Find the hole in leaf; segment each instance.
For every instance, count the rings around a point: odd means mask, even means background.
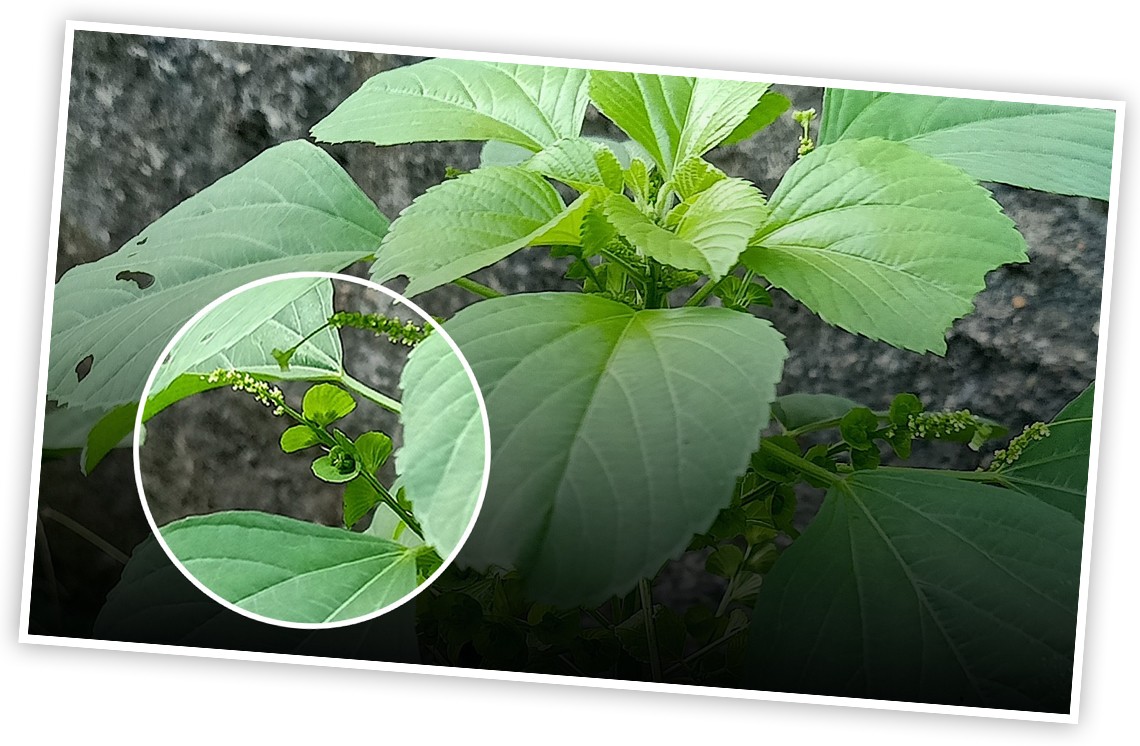
[[[76,365],[75,370],[77,376],[77,380],[81,382],[90,373],[94,360],[94,355],[89,355],[84,358]]]
[[[143,245],[147,242],[148,238],[149,237],[143,237],[136,241],[136,245],[140,245],[139,246]]]
[[[129,271],[124,270],[118,273],[115,277],[116,280],[127,281],[131,281],[135,282],[139,289],[145,289],[154,284],[155,277],[149,273]]]

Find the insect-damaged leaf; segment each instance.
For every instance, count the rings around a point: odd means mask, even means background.
[[[48,376],[48,397],[67,406],[89,409],[106,409],[138,400],[148,375],[163,348],[180,327],[200,309],[223,294],[253,280],[285,272],[305,270],[338,270],[375,252],[388,223],[371,202],[325,152],[309,144],[297,141],[278,145],[174,208],[143,231],[145,244],[134,238],[111,256],[69,270],[56,285]],[[146,289],[114,278],[123,270],[146,272],[156,279]],[[247,319],[246,331],[278,313],[294,299],[281,297],[277,306],[261,309],[260,316]],[[86,376],[77,381],[75,365],[90,356],[93,361]]]
[[[219,369],[235,370],[251,374],[260,379],[311,380],[339,377],[342,373],[340,339],[334,330],[324,328],[296,351],[287,370],[268,360],[264,351],[280,347],[293,347],[313,329],[320,327],[332,313],[332,285],[327,279],[283,280],[259,286],[236,296],[218,307],[187,332],[160,369],[144,412],[144,422],[171,405],[187,397],[220,386],[199,377]],[[88,474],[117,445],[123,442],[129,445],[137,411],[137,401],[120,406],[103,415],[90,430],[82,457],[82,469]],[[289,294],[303,293],[265,322],[252,328],[246,325],[260,314],[260,306],[273,304],[273,299],[282,291]],[[218,344],[239,334],[245,334],[227,347],[219,349]],[[223,328],[236,320],[237,328]]]

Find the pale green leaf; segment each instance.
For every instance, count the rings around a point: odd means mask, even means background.
[[[658,226],[636,208],[629,200],[615,195],[605,202],[606,217],[628,241],[644,253],[658,261],[682,269],[697,270],[718,279],[729,272],[767,216],[767,209],[762,194],[746,181],[738,179],[723,179],[693,196],[672,231]]]
[[[547,243],[576,242],[586,196],[567,208],[556,191],[540,174],[518,167],[493,167],[478,170],[444,182],[428,190],[401,213],[386,236],[371,273],[374,280],[381,283],[400,275],[406,275],[410,281],[405,293],[411,297],[490,265],[525,247]]]
[[[1112,110],[895,93],[877,93],[836,89],[827,89],[819,137],[822,144],[844,140],[878,137],[906,143],[925,153],[955,165],[977,179],[1063,194],[1109,199],[1116,112]]]
[[[325,278],[306,277],[285,279],[257,286],[228,299],[202,318],[181,337],[161,367],[152,388],[152,395],[161,392],[179,376],[188,373],[207,374],[217,369],[238,370],[261,377],[285,380],[305,380],[340,376],[343,372],[340,338],[334,329],[328,328],[319,331],[295,351],[285,371],[267,352],[274,349],[288,349],[325,324],[333,312],[332,303],[333,290],[331,281]]]
[[[862,405],[844,397],[826,394],[809,394],[796,393],[778,397],[771,406],[772,415],[789,431],[820,423],[837,420],[850,411]]]
[[[781,336],[764,320],[719,308],[682,308],[639,311],[599,297],[574,294],[533,294],[484,301],[460,312],[445,326],[464,352],[484,393],[491,427],[492,463],[487,499],[459,561],[478,568],[494,565],[520,570],[533,597],[562,605],[591,605],[630,589],[640,578],[652,576],[666,560],[680,555],[695,533],[706,530],[730,500],[737,477],[744,472],[765,423],[786,352]],[[431,337],[414,353],[423,366],[444,352],[439,340]]]
[[[584,138],[560,140],[532,157],[522,165],[528,169],[562,182],[581,192],[585,192],[592,188],[601,187],[620,194],[623,184],[622,166],[612,151],[604,145]]]
[[[161,533],[166,545],[187,571],[212,592],[243,610],[275,620],[298,623],[322,623],[344,621],[373,613],[402,599],[416,588],[415,552],[395,542],[276,515],[251,511],[232,511],[185,518],[162,527]]]
[[[870,472],[857,474],[829,492],[818,516],[775,564],[760,590],[753,619],[746,681],[749,686],[787,692],[1056,712],[1069,712],[1083,529],[1071,515],[1016,492],[933,474]]]
[[[349,482],[357,477],[360,471],[359,463],[351,462],[353,467],[338,466],[329,454],[317,458],[312,462],[311,467],[313,475],[322,480],[330,483],[337,484]]]
[[[589,94],[595,106],[633,139],[647,149],[664,174],[669,175],[677,164],[692,156],[700,156],[723,141],[745,120],[770,86],[765,83],[604,71],[590,71]]]
[[[1064,408],[1049,424],[1049,435],[1043,439],[1030,442],[1013,464],[999,472],[1005,481],[1015,489],[1071,513],[1080,520],[1084,518],[1091,445],[1094,387],[1090,386]]]
[[[623,170],[628,169],[634,159],[639,159],[645,162],[652,162],[652,157],[645,148],[635,141],[626,139],[620,140],[597,136],[583,136],[584,138],[605,146],[616,156]]]
[[[692,244],[706,257],[713,270],[711,276],[716,280],[729,272],[747,246],[750,239],[768,219],[769,211],[763,195],[750,183],[742,179],[721,179],[694,195],[684,204],[688,205],[674,228],[678,237]]]
[[[354,398],[346,391],[338,386],[327,383],[321,383],[313,386],[307,390],[303,398],[302,415],[307,419],[321,426],[328,425],[352,412],[356,406]]]
[[[989,194],[958,169],[898,143],[881,140],[852,140],[821,147],[799,160],[784,177],[771,200],[771,216],[740,261],[838,327],[909,350],[945,353],[945,333],[954,320],[972,312],[974,295],[984,288],[986,272],[1004,264],[1026,261],[1025,241]]]
[[[310,427],[303,425],[295,425],[285,430],[280,437],[279,444],[283,452],[288,453],[292,453],[318,444],[321,442]]]
[[[480,152],[479,167],[500,166],[518,166],[535,154],[533,150],[509,143],[490,140],[485,143]]]
[[[435,59],[387,71],[373,77],[310,130],[313,137],[322,142],[364,141],[380,145],[449,140],[495,140],[537,151],[559,139],[579,135],[587,102],[586,71],[579,69],[451,59]]]
[[[693,157],[685,160],[678,166],[670,180],[668,187],[676,191],[682,201],[689,200],[699,193],[707,189],[717,182],[728,177],[725,173],[711,164],[698,157]]]
[[[403,444],[396,456],[396,467],[403,488],[423,531],[425,541],[435,547],[441,557],[448,557],[458,545],[469,525],[477,504],[484,479],[486,452],[484,422],[474,386],[459,358],[441,335],[432,335],[412,351],[401,374]]]
[[[694,270],[711,275],[713,270],[709,260],[697,247],[668,230],[657,225],[636,207],[630,200],[617,195],[608,198],[603,206],[607,219],[622,236],[645,255],[667,265],[683,269]]]
[[[132,553],[119,581],[111,590],[95,621],[94,636],[104,640],[289,654],[376,661],[420,662],[415,632],[415,607],[410,602],[368,621],[329,629],[299,629],[264,623],[239,614],[206,595],[189,581],[167,556],[154,536],[148,536]]]
[[[49,402],[45,406],[42,446],[42,450],[59,452],[83,449],[86,443],[87,434],[104,415],[104,412],[65,407],[58,407]],[[109,447],[114,448],[123,438],[121,434]],[[129,442],[124,445],[130,446]]]
[[[168,341],[197,311],[221,295],[255,279],[284,272],[306,270],[336,271],[376,252],[388,221],[328,155],[310,144],[298,141],[278,145],[171,210],[111,256],[69,270],[56,285],[48,376],[48,397],[72,407],[101,410],[138,400],[151,369]],[[115,279],[125,273],[145,274],[151,281]]]

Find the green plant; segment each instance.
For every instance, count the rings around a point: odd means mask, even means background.
[[[469,464],[458,458],[452,492],[411,501],[403,486],[385,486],[379,472],[394,451],[390,435],[373,429],[352,437],[341,422],[358,408],[356,396],[400,416],[403,404],[347,375],[339,329],[355,327],[391,343],[414,347],[429,336],[432,327],[380,314],[332,310],[333,284],[326,275],[304,275],[253,286],[221,302],[185,328],[155,368],[152,402],[162,396],[162,408],[190,395],[222,387],[247,394],[291,425],[280,432],[279,447],[286,454],[312,452],[311,472],[314,478],[343,487],[342,529],[257,510],[231,510],[179,518],[155,527],[166,547],[192,577],[218,597],[259,618],[301,625],[340,623],[357,620],[399,602],[434,575],[457,546],[475,508],[481,486],[483,443],[477,438],[463,445],[475,449]],[[216,342],[236,320],[240,325],[251,310],[271,308],[275,298],[295,298],[261,327],[230,342]],[[454,353],[436,366],[467,381],[467,390],[457,389],[458,398],[446,403],[452,412],[466,418],[466,407],[476,405],[473,386]],[[139,470],[150,510],[167,500],[166,470]],[[307,388],[296,409],[275,380],[323,380]],[[206,473],[198,491],[223,490]],[[304,483],[294,487],[295,500],[312,502]],[[213,472],[222,475],[232,466],[213,463]],[[371,514],[371,519],[362,533],[351,530]],[[404,390],[415,389],[411,379],[401,378]],[[421,436],[413,428],[410,434],[413,449]],[[148,419],[158,413],[158,405],[138,419]]]
[[[378,283],[405,276],[412,296],[452,282],[484,298],[444,323],[470,363],[487,402],[493,463],[486,503],[457,565],[420,598],[419,639],[430,660],[441,663],[1036,710],[1067,710],[1071,683],[1093,395],[1091,387],[1050,422],[1019,435],[987,469],[961,472],[882,465],[884,457],[909,458],[914,441],[948,440],[976,450],[1004,433],[999,424],[967,412],[927,412],[916,396],[901,394],[879,413],[834,395],[775,395],[787,352],[781,333],[755,314],[777,287],[835,326],[918,354],[946,352],[945,330],[969,312],[989,270],[1028,260],[1024,239],[979,180],[1106,199],[1114,122],[1110,111],[829,89],[817,137],[810,136],[814,112],[797,112],[799,157],[771,196],[704,160],[711,148],[750,137],[785,113],[790,103],[766,84],[437,59],[377,75],[311,130],[321,143],[485,140],[481,167],[451,174],[388,224],[317,147],[298,141],[273,148],[152,225],[116,255],[72,271],[60,281],[49,380],[55,402],[94,411],[87,463],[124,434],[98,435],[110,406],[132,407],[138,368],[154,358],[170,322],[189,313],[195,299],[278,269],[334,269],[367,259]],[[502,295],[467,275],[534,245],[550,247],[582,292]],[[653,580],[667,560],[700,551],[707,571],[727,581],[718,607],[676,612],[653,600]],[[452,487],[447,464],[409,456],[401,480],[409,495],[446,494]],[[117,307],[87,291],[117,273],[154,276]],[[114,332],[121,314],[153,313],[142,342],[124,353]],[[801,536],[791,519],[804,488],[827,489],[822,509]],[[589,103],[630,137],[623,141],[580,136]],[[418,345],[413,363],[433,375],[449,351],[434,335]],[[424,436],[432,448],[474,431],[474,411]],[[249,217],[279,212],[281,221],[265,236]],[[198,284],[167,281],[184,261]],[[403,414],[410,430],[428,408],[412,413],[408,391]]]

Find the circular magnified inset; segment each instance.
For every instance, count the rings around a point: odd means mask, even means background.
[[[490,439],[485,406],[470,366],[438,323],[410,301],[382,286],[346,275],[310,272],[274,276],[245,285],[205,307],[176,334],[151,372],[137,412],[134,448],[136,481],[146,517],[167,555],[196,586],[218,602],[246,616],[282,626],[313,628],[342,626],[378,616],[419,594],[452,561],[473,527],[488,483]]]

